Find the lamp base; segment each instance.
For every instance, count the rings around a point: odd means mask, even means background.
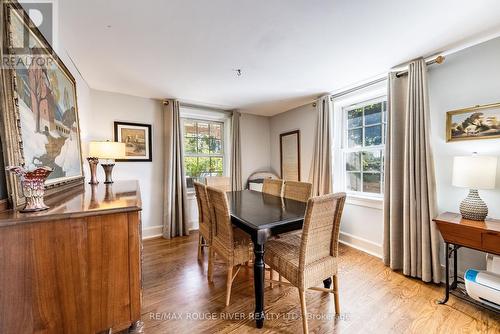
[[[112,179],[112,173],[113,167],[116,165],[113,163],[109,164],[101,164],[105,172],[105,179],[104,183],[106,184],[110,184],[114,182]]]
[[[479,197],[478,190],[470,189],[468,196],[461,202],[460,207],[460,212],[463,218],[471,220],[480,221],[484,221],[488,214],[488,208],[485,202]]]
[[[89,184],[95,185],[99,183],[99,182],[97,179],[96,172],[97,174],[97,166],[99,163],[99,162],[98,158],[94,157],[88,157],[87,159],[89,164],[90,174],[91,178],[89,182]]]

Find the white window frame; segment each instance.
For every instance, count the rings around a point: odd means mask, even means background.
[[[223,175],[228,176],[230,172],[229,159],[229,155],[231,150],[230,135],[231,128],[230,127],[231,114],[223,110],[217,110],[180,104],[180,115],[182,126],[181,125],[182,144],[184,149],[184,141],[185,137],[184,130],[184,122],[190,120],[199,122],[214,123],[218,123],[223,124],[222,153],[222,155],[216,154],[194,154],[183,152],[183,160],[185,156],[207,157],[214,156],[223,158]],[[194,188],[188,188],[188,193],[194,193]]]
[[[379,145],[355,147],[356,148],[348,148],[348,131],[353,129],[348,129],[348,112],[352,110],[364,107],[372,104],[381,103],[387,100],[387,96],[381,96],[376,98],[357,103],[343,108],[342,111],[343,116],[342,123],[343,140],[342,145],[343,159],[344,185],[348,184],[347,183],[348,172],[345,167],[347,161],[346,157],[348,153],[359,152],[377,152],[382,151],[382,157],[385,149],[385,125],[386,123],[382,116],[381,123],[377,123],[366,126],[364,123],[365,118],[363,114],[363,123],[360,127],[355,127],[361,129],[362,129],[362,142],[365,138],[365,129],[368,127],[380,125],[382,126],[382,143]],[[368,192],[348,190],[346,185],[345,188],[346,193],[355,196],[381,198],[383,197],[383,171],[379,171],[370,173],[374,174],[379,173],[381,177],[380,186],[382,190],[382,193],[378,194]],[[362,187],[364,182],[363,177],[364,172],[360,169],[361,179],[360,179]],[[383,170],[383,160],[382,162],[382,168]]]
[[[380,101],[387,101],[387,84],[384,80],[383,82],[373,85],[369,87],[349,94],[340,98],[335,99],[333,103],[333,115],[332,119],[333,143],[332,151],[333,163],[333,188],[336,191],[343,191],[347,193],[347,203],[374,208],[382,209],[383,194],[377,194],[361,192],[348,191],[346,185],[347,172],[346,169],[346,153],[356,151],[383,150],[385,147],[385,134],[383,129],[383,141],[381,145],[347,149],[348,134],[347,127],[347,110],[352,109]],[[381,185],[383,188],[383,179]]]

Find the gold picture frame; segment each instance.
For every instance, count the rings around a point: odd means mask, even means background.
[[[490,139],[500,138],[500,103],[492,103],[494,104],[478,105],[471,107],[446,112],[446,141],[448,142],[469,140]]]
[[[13,65],[0,69],[0,97],[1,103],[0,132],[3,138],[2,145],[5,166],[24,166],[29,169],[33,169],[33,165],[46,165],[55,170],[46,183],[46,196],[50,196],[65,193],[74,187],[83,185],[84,178],[76,87],[76,82],[71,73],[42,34],[37,28],[21,5],[15,1],[7,1],[0,6],[1,32],[1,47],[0,56],[18,60],[31,59],[30,63],[23,64],[18,61]],[[15,208],[25,203],[19,179],[10,173],[6,176],[7,190],[11,207]],[[34,119],[35,131],[30,133],[31,119]],[[30,106],[30,101],[36,108]],[[34,114],[29,115],[28,110]],[[33,149],[34,143],[38,145]]]

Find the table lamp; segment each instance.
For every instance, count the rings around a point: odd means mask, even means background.
[[[471,220],[482,221],[487,217],[488,212],[488,208],[486,204],[479,196],[478,189],[495,189],[497,165],[497,157],[489,156],[481,156],[474,154],[471,156],[459,156],[454,158],[452,184],[457,187],[469,188],[469,195],[460,203],[460,212],[463,218]]]
[[[104,141],[93,141],[89,143],[89,158],[86,159],[90,162],[89,163],[91,171],[91,177],[90,184],[97,184],[98,182],[96,178],[96,170],[99,159],[103,159],[107,161],[101,164],[105,172],[105,184],[109,184],[113,183],[112,176],[112,171],[115,164],[113,160],[118,159],[125,158],[125,143],[118,142]]]

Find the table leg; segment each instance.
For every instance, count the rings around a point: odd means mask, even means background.
[[[255,256],[254,265],[254,279],[255,301],[255,316],[256,324],[257,328],[262,328],[264,323],[265,314],[264,313],[264,275],[265,271],[264,260],[264,245],[258,243],[254,241],[254,252]]]
[[[459,246],[454,245],[453,248],[453,266],[454,264],[453,273],[453,281],[451,285],[450,289],[453,290],[457,288],[458,280],[458,267],[457,262],[458,254],[457,256]]]
[[[448,301],[449,297],[450,288],[449,283],[449,258],[451,254],[450,255],[449,244],[445,242],[445,285],[446,283],[445,291],[445,295],[443,299],[437,302],[440,304],[444,304]]]
[[[324,286],[326,289],[330,289],[331,287],[332,281],[331,277],[323,281]]]

